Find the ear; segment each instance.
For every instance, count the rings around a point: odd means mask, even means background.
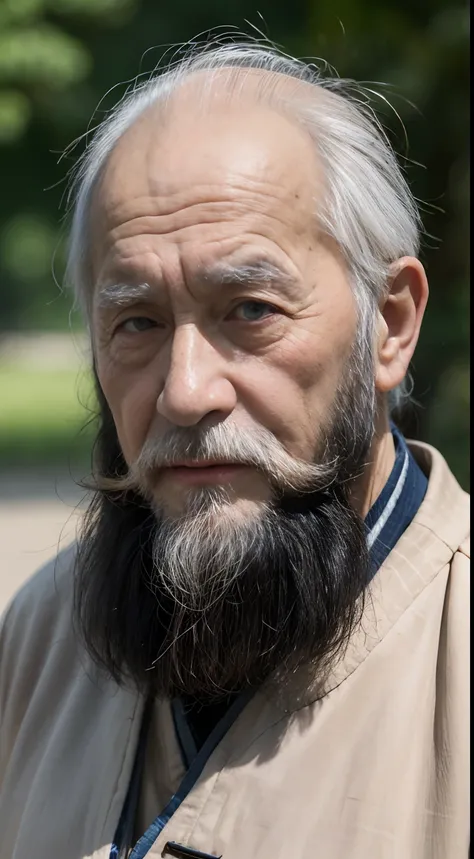
[[[422,264],[415,257],[403,257],[391,266],[389,277],[389,288],[379,308],[380,316],[380,325],[376,359],[376,373],[375,380],[377,392],[387,392],[399,385],[407,374],[409,365],[416,346],[429,292],[426,275]]]

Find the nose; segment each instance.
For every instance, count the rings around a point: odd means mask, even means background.
[[[225,375],[225,360],[193,323],[176,327],[164,375],[164,383],[157,401],[157,412],[174,426],[192,426],[197,424],[204,418],[212,414],[223,421],[235,408],[237,397],[232,383]]]

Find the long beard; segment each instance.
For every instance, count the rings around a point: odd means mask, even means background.
[[[153,514],[135,505],[133,522],[121,511],[129,529],[121,528],[117,511],[102,512],[93,544],[82,545],[82,570],[92,573],[87,581],[81,576],[82,630],[95,658],[119,683],[130,678],[140,689],[172,697],[182,693],[208,699],[263,682],[274,671],[282,677],[304,663],[314,663],[315,671],[322,672],[342,651],[360,617],[369,568],[365,530],[361,520],[336,487],[327,492],[283,500],[273,509],[268,509],[260,520],[225,536],[225,521],[205,536],[202,520],[190,517],[187,525],[157,521]],[[112,546],[114,533],[117,541],[115,553],[104,566],[105,546]]]
[[[199,492],[185,515],[174,522],[147,501],[146,486],[133,488],[104,398],[98,390],[103,420],[99,444],[106,489],[98,490],[87,513],[77,555],[75,593],[75,619],[89,653],[118,683],[131,682],[145,693],[172,697],[183,693],[207,700],[262,683],[273,673],[282,679],[303,664],[312,664],[319,675],[339,658],[360,619],[369,575],[369,558],[363,521],[348,501],[349,482],[363,470],[372,440],[375,408],[372,387],[347,374],[336,403],[337,407],[322,439],[315,489],[291,490],[283,479],[280,492],[250,521],[233,521],[224,492]],[[108,491],[118,477],[118,495]]]
[[[335,489],[330,493],[316,493],[311,498],[287,499],[266,511],[261,519],[226,536],[226,520],[206,534],[198,517],[191,518],[188,524],[159,523],[154,532],[151,549],[152,563],[148,584],[156,599],[156,605],[172,605],[172,612],[162,619],[153,647],[157,649],[150,678],[155,689],[167,695],[183,693],[203,698],[219,697],[225,693],[260,684],[275,671],[282,677],[304,663],[312,662],[318,672],[323,671],[347,641],[359,617],[368,569],[366,542],[362,522]]]

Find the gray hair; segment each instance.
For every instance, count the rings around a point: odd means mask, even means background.
[[[126,130],[152,105],[166,103],[189,76],[198,72],[205,72],[205,88],[209,91],[215,74],[226,68],[231,74],[237,69],[241,87],[245,85],[245,70],[262,70],[271,74],[262,76],[256,91],[260,99],[283,110],[307,130],[313,141],[325,175],[325,198],[317,213],[320,228],[336,241],[343,255],[352,279],[360,320],[368,346],[372,346],[377,307],[387,288],[390,265],[401,256],[418,256],[421,224],[418,209],[389,141],[370,103],[369,91],[352,81],[329,76],[316,65],[288,56],[271,45],[249,42],[221,44],[217,39],[200,46],[191,44],[182,56],[143,82],[136,82],[98,127],[74,170],[69,199],[74,205],[66,279],[74,289],[76,301],[88,318],[90,311],[91,290],[88,263],[88,215],[95,184],[112,150]],[[290,98],[271,81],[282,75],[296,82]],[[406,386],[404,382],[390,396],[389,403],[392,408],[400,405],[406,395]]]

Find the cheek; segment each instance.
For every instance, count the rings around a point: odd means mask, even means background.
[[[311,457],[317,444],[321,427],[327,421],[351,346],[354,333],[351,326],[339,327],[337,331],[315,331],[312,327],[300,326],[273,347],[271,351],[252,366],[252,372],[248,374],[246,387],[249,406],[254,418],[273,432],[291,454],[305,458]]]
[[[137,458],[141,450],[156,412],[156,402],[159,394],[156,383],[156,375],[146,371],[135,372],[121,368],[119,372],[116,366],[110,361],[98,362],[98,375],[102,390],[112,413],[119,440],[125,459],[128,464]]]

